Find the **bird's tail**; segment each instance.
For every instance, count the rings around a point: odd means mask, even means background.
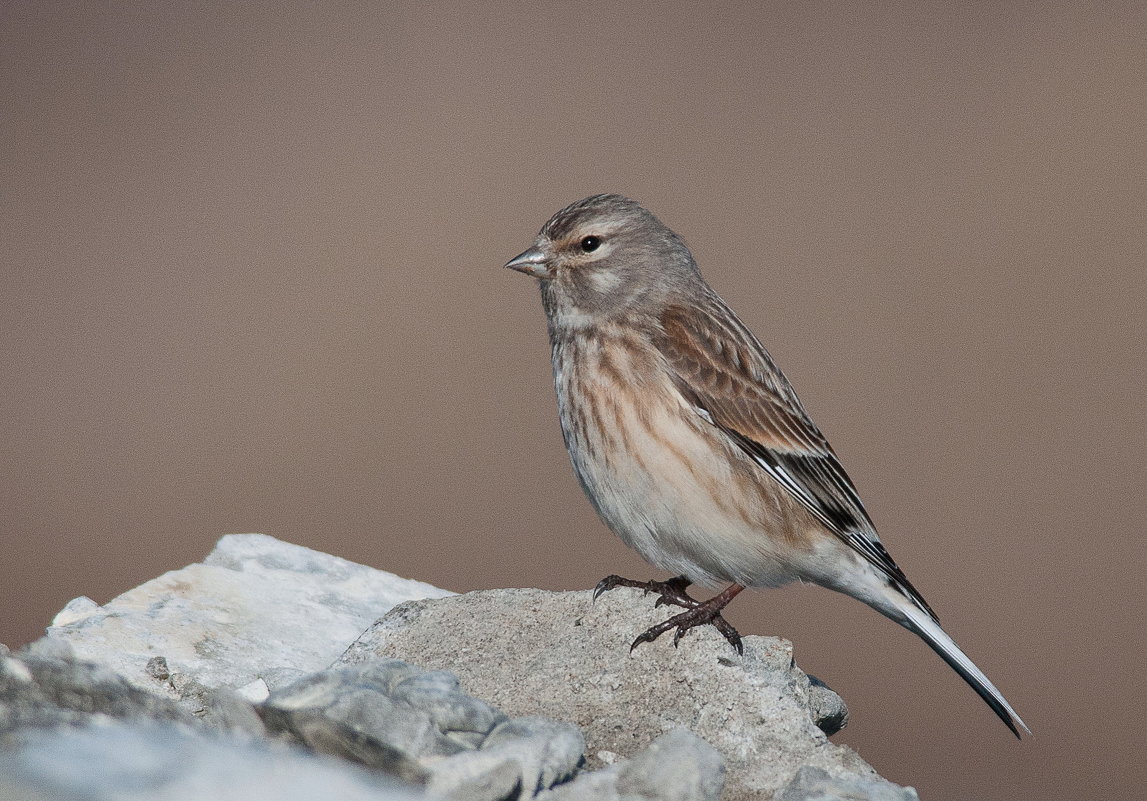
[[[1015,712],[1003,695],[927,612],[901,596],[901,602],[896,604],[898,615],[891,617],[919,636],[973,688],[1018,739],[1021,730],[1031,735],[1030,729]]]

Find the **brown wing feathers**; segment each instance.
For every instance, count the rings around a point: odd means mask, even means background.
[[[662,315],[660,349],[675,374],[678,390],[801,503],[830,530],[881,571],[933,618],[937,617],[884,548],[854,486],[823,435],[807,415],[788,382],[758,341],[745,328],[721,325],[718,319],[737,319],[726,309],[723,314],[699,314],[697,308],[669,307]],[[719,299],[711,297],[711,303],[724,305]]]

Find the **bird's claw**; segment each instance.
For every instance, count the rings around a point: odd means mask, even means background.
[[[609,575],[598,582],[593,592],[592,600],[595,601],[604,593],[618,586],[637,586],[636,582],[632,583],[628,580],[616,575]]]
[[[711,623],[739,653],[743,655],[743,643],[737,630],[722,617],[721,610],[725,602],[715,598],[702,602],[690,597],[686,591],[691,583],[682,575],[663,581],[651,581],[641,582],[623,578],[617,575],[610,575],[600,581],[594,589],[593,599],[618,586],[625,586],[641,589],[646,593],[655,592],[659,595],[654,608],[664,605],[682,606],[686,611],[670,618],[650,628],[635,638],[630,647],[631,652],[639,645],[653,641],[671,629],[676,629],[673,640],[675,648],[691,628]]]

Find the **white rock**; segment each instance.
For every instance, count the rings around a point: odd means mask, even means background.
[[[97,612],[100,607],[95,601],[85,595],[69,601],[53,620],[52,625],[57,626],[67,625],[81,620]]]
[[[269,696],[270,690],[264,679],[260,678],[236,689],[236,694],[253,704],[259,704],[266,700]]]
[[[164,691],[168,687],[145,669],[150,658],[164,656],[172,673],[187,673],[207,687],[241,688],[276,670],[315,671],[326,667],[377,618],[402,601],[449,596],[449,591],[258,534],[225,535],[204,562],[164,574],[94,609],[82,598],[69,603],[48,630],[48,636],[69,642],[78,657],[111,668],[139,687]]]

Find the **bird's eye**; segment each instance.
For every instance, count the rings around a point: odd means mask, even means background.
[[[579,244],[582,250],[587,253],[595,251],[600,246],[602,241],[600,237],[592,235],[590,235],[581,239]]]

